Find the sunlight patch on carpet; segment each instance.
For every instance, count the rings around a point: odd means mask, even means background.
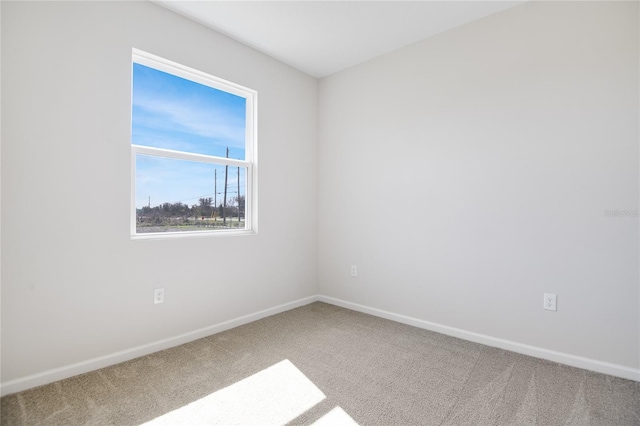
[[[288,360],[284,360],[253,375],[191,403],[154,419],[144,424],[149,426],[172,425],[245,425],[284,424],[296,418],[327,397],[299,370]]]
[[[348,414],[340,407],[336,407],[330,411],[323,416],[311,425],[313,426],[358,426],[358,423]]]

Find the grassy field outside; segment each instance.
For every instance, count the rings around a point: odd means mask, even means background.
[[[155,218],[152,220],[139,220],[136,226],[136,233],[180,232],[189,232],[222,229],[244,229],[245,225],[244,218],[232,217],[226,219],[226,224],[222,217],[208,218],[166,218],[159,220]]]

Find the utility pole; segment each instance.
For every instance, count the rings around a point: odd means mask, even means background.
[[[228,165],[226,165],[225,168],[225,180],[224,189],[223,210],[223,226],[227,227],[226,226],[226,210],[227,190],[228,170]],[[227,146],[226,151],[226,158],[228,158],[229,154],[229,149]]]
[[[214,169],[214,209],[217,209],[217,169]]]
[[[237,194],[238,212],[238,227],[240,227],[240,168],[238,165],[237,172]]]
[[[150,195],[148,198],[148,207],[150,210]]]

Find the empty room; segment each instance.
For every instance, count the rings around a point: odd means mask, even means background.
[[[1,252],[1,425],[23,425],[640,425],[640,3],[634,1],[11,1],[0,1],[1,63]]]

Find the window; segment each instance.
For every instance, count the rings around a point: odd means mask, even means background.
[[[132,199],[131,232],[133,238],[147,238],[155,236],[250,233],[256,231],[256,92],[240,86],[147,53],[134,49],[132,59],[132,118],[131,141],[132,169]]]

